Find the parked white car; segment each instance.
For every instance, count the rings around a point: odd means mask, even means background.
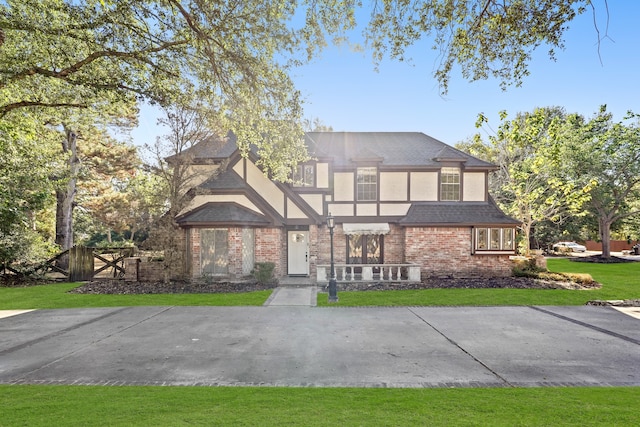
[[[559,252],[586,252],[586,247],[575,242],[558,242],[552,246],[554,251]]]

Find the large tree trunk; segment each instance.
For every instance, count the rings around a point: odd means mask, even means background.
[[[602,242],[602,256],[608,258],[611,256],[610,250],[610,246],[611,232],[610,234],[611,223],[608,219],[600,217],[599,220],[599,225]]]
[[[56,243],[64,250],[71,248],[73,245],[73,216],[74,202],[76,191],[77,178],[80,162],[77,153],[77,134],[74,132],[65,128],[66,132],[66,137],[62,144],[62,153],[69,156],[68,165],[68,180],[65,187],[61,188],[56,191],[57,204],[56,211]]]

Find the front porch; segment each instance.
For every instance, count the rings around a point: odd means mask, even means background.
[[[348,264],[336,263],[334,265],[337,282],[378,282],[383,281],[394,282],[411,283],[420,282],[421,278],[420,266],[416,264]],[[330,265],[318,265],[316,279],[317,283],[328,283],[330,276]]]

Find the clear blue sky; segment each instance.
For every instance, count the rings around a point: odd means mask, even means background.
[[[570,113],[577,112],[588,117],[597,112],[600,104],[606,104],[618,122],[629,109],[640,114],[640,1],[618,2],[609,1],[608,36],[602,40],[598,52],[597,37],[591,10],[576,18],[565,35],[565,50],[556,52],[557,62],[550,61],[545,45],[538,48],[529,67],[531,75],[525,78],[522,87],[510,86],[505,93],[500,89],[499,82],[493,79],[470,83],[462,79],[458,68],[453,70],[447,95],[441,96],[433,75],[436,52],[430,49],[431,41],[427,40],[411,49],[412,63],[405,63],[386,60],[375,72],[370,52],[352,52],[347,46],[329,47],[316,59],[309,64],[294,70],[293,79],[305,100],[305,118],[317,118],[337,131],[419,131],[452,145],[476,133],[475,123],[478,113],[485,113],[494,129],[499,125],[498,112],[505,109],[512,118],[518,112],[532,111],[535,107],[560,106]],[[146,111],[141,118],[139,129],[132,135],[137,143],[158,132],[153,114]],[[596,0],[598,25],[601,37],[605,35],[607,24],[603,0]]]

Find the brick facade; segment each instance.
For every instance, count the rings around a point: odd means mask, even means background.
[[[472,254],[471,227],[450,228],[446,227],[402,227],[390,223],[390,232],[384,236],[384,262],[388,264],[410,263],[421,265],[422,277],[503,277],[512,275],[512,265],[509,255],[483,254]],[[273,262],[275,266],[274,274],[278,277],[287,276],[287,230],[280,228],[256,228],[254,232],[255,240],[255,262]],[[309,226],[309,249],[310,277],[316,277],[316,264],[330,264],[330,235],[327,225]],[[229,277],[242,278],[242,228],[228,228],[228,265]],[[189,236],[189,253],[191,277],[200,277],[200,228],[187,229]],[[336,263],[344,263],[347,257],[347,237],[343,231],[342,227],[339,223],[334,229],[334,258]]]
[[[275,264],[274,275],[278,277],[286,275],[286,234],[283,229],[277,228],[257,228],[255,231],[255,262],[272,262]]]
[[[471,235],[472,229],[468,227],[449,228],[441,227],[406,227],[405,232],[405,262],[421,265],[422,277],[459,277],[463,278],[476,277],[506,277],[512,275],[512,265],[509,255],[472,254],[472,242]]]

